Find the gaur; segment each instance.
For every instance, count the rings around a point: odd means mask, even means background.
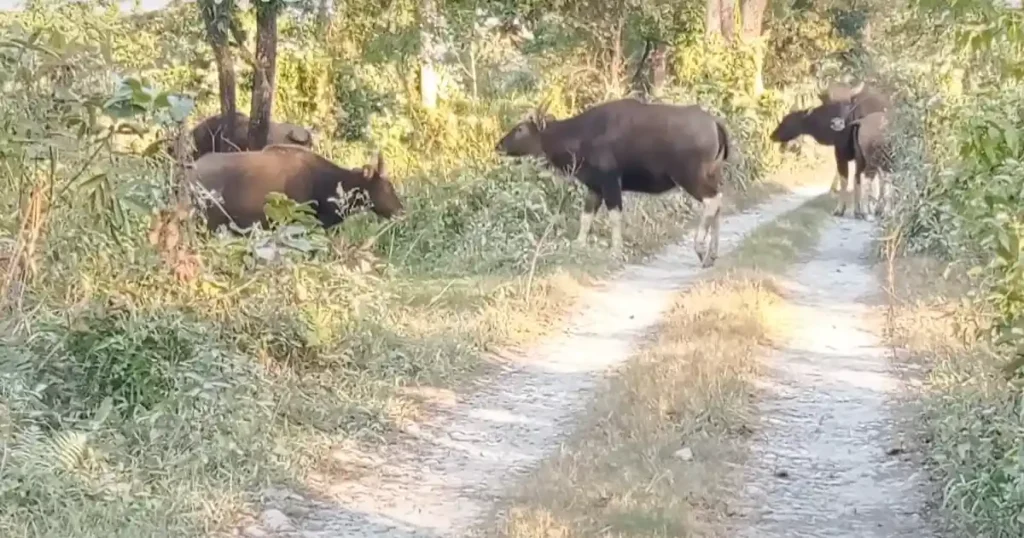
[[[216,115],[206,118],[192,129],[191,134],[195,147],[193,154],[193,159],[197,159],[206,154],[215,152],[219,153],[223,152],[248,151],[248,139],[249,117],[244,114],[236,113],[233,134],[222,137],[221,133],[226,127],[223,115]],[[268,132],[267,145],[280,144],[291,144],[311,149],[313,142],[313,138],[310,131],[296,124],[284,122],[271,122]]]
[[[820,106],[795,111],[785,115],[770,135],[771,140],[782,143],[787,143],[802,135],[810,135],[817,143],[834,147],[837,174],[833,181],[831,190],[837,193],[837,205],[833,213],[839,217],[846,212],[848,186],[849,162],[855,159],[852,133],[849,123],[871,113],[887,111],[890,107],[890,100],[879,91],[865,86],[863,82],[851,89],[839,84],[833,84],[825,91],[819,93]]]
[[[622,249],[621,216],[623,191],[660,194],[679,187],[703,204],[703,210],[694,238],[694,248],[703,267],[713,266],[718,254],[723,168],[729,154],[729,135],[719,120],[696,105],[650,104],[627,98],[597,105],[571,118],[557,121],[541,109],[511,129],[496,145],[496,151],[511,156],[543,156],[554,167],[574,176],[586,186],[587,191],[581,216],[577,243],[585,243],[594,217],[602,204],[608,209],[612,231],[612,251],[617,254]]]
[[[243,229],[257,222],[267,226],[264,204],[269,193],[278,191],[299,203],[312,202],[317,218],[326,229],[343,221],[349,211],[369,208],[379,216],[389,218],[403,212],[403,205],[388,177],[383,155],[379,154],[374,165],[367,165],[355,170],[342,168],[308,149],[292,145],[271,145],[257,152],[210,153],[195,161],[189,172],[189,178],[216,195],[213,200],[205,200],[208,228],[214,230],[231,221]],[[332,197],[341,199],[343,207],[330,200]]]
[[[870,197],[874,199],[874,214],[880,218],[884,213],[886,201],[889,197],[888,174],[892,172],[893,150],[892,145],[888,138],[888,119],[885,113],[874,112],[851,122],[855,151],[856,169],[854,203],[855,213],[860,210],[863,185],[863,178],[877,185],[877,195]]]

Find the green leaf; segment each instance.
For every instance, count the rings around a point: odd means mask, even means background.
[[[97,428],[105,422],[109,416],[113,408],[113,397],[107,396],[102,401],[93,418],[93,427]]]
[[[140,154],[144,157],[150,157],[156,154],[161,151],[164,147],[167,141],[163,138],[152,143],[145,148]]]
[[[169,113],[174,122],[180,123],[184,122],[193,111],[195,107],[195,102],[191,99],[187,97],[177,96],[172,96],[170,99],[170,108]]]

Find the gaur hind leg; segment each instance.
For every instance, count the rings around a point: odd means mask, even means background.
[[[834,216],[843,216],[846,211],[849,179],[848,176],[849,170],[848,161],[839,155],[839,150],[836,150],[836,161],[837,175],[835,179],[839,184],[839,188],[836,192],[837,204],[833,212]]]
[[[870,176],[864,173],[864,167],[861,160],[859,159],[855,161],[855,167],[853,191],[853,206],[854,218],[862,220],[866,218],[866,213],[864,209],[864,189],[865,181],[870,181]]]
[[[703,211],[695,233],[694,242],[694,248],[703,268],[711,267],[717,259],[719,247],[720,225],[721,208],[723,196],[721,192],[702,200]]]
[[[576,240],[576,244],[581,246],[586,244],[587,238],[595,216],[602,204],[603,199],[601,193],[588,186],[584,201],[584,206],[580,218],[579,232]]]
[[[876,204],[874,208],[874,213],[877,218],[882,218],[885,213],[886,206],[889,202],[889,199],[891,195],[891,185],[889,185],[889,180],[888,173],[880,170],[876,174],[875,181],[877,184],[877,193]]]

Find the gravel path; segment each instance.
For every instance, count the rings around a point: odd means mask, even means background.
[[[744,481],[743,516],[727,536],[740,538],[807,537],[853,538],[934,536],[923,519],[923,477],[915,475],[915,465],[899,453],[893,403],[899,396],[902,382],[889,364],[887,351],[870,319],[870,309],[865,298],[878,291],[879,285],[864,259],[875,231],[873,223],[845,218],[831,220],[812,259],[794,269],[787,296],[796,306],[792,340],[769,360],[761,409],[762,425],[755,437]]]
[[[691,236],[645,265],[627,266],[619,277],[591,293],[563,332],[509,362],[503,371],[479,384],[481,388],[447,408],[439,409],[429,422],[410,429],[403,443],[382,447],[382,452],[373,455],[339,454],[349,472],[347,477],[335,476],[315,489],[327,492],[327,499],[312,501],[284,491],[271,492],[261,524],[245,529],[242,535],[315,538],[342,537],[464,537],[480,516],[485,515],[505,489],[548,454],[572,429],[572,421],[585,405],[604,371],[630,357],[639,341],[662,318],[675,294],[703,273],[692,250]],[[725,255],[744,235],[827,190],[827,186],[814,186],[783,195],[746,212],[722,217],[720,254]]]

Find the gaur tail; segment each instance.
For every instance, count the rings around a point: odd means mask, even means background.
[[[728,160],[730,151],[729,142],[729,135],[724,125],[720,121],[716,120],[716,126],[719,144],[718,152],[716,155],[716,161],[720,156],[723,163]]]

